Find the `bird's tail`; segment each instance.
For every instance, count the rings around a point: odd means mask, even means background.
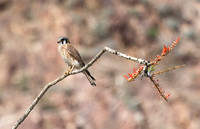
[[[88,80],[92,86],[96,86],[95,82],[95,78],[92,76],[88,70],[86,70],[82,72],[86,75],[86,76]]]

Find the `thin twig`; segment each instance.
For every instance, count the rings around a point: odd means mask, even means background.
[[[168,99],[167,98],[163,93],[160,88],[158,83],[154,80],[153,81],[153,77],[151,76],[147,77],[152,81],[155,87],[160,95],[164,100],[168,102]]]
[[[103,55],[106,51],[113,54],[118,56],[121,57],[131,60],[138,63],[146,65],[149,64],[149,61],[144,60],[129,56],[125,54],[121,53],[106,46],[89,62],[89,63],[82,68],[78,70],[74,71],[72,71],[72,72],[68,74],[64,74],[59,77],[53,81],[47,84],[37,96],[30,106],[28,108],[23,116],[22,115],[18,121],[17,119],[17,121],[13,127],[11,128],[13,129],[17,129],[19,125],[23,122],[30,113],[32,111],[39,101],[48,90],[48,89],[56,84],[61,81],[68,76],[71,75],[77,74],[87,69]]]
[[[165,70],[156,72],[151,75],[153,76],[159,74],[161,74],[165,72],[167,72],[171,70],[172,70],[183,67],[186,65],[181,65],[179,66],[175,66],[171,68],[169,68]]]

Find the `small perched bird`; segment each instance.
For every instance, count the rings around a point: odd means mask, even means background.
[[[69,39],[66,37],[61,37],[59,38],[57,43],[59,44],[58,49],[58,51],[64,61],[68,66],[69,67],[67,72],[66,73],[66,74],[70,72],[75,68],[75,69],[79,69],[83,67],[84,65],[85,67],[85,64],[81,57],[79,53],[70,43]],[[95,82],[95,78],[91,75],[89,71],[87,69],[83,71],[83,72],[86,76],[88,80],[92,86],[96,86]]]

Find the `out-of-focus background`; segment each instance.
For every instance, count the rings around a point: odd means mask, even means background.
[[[200,123],[200,25],[200,0],[194,0],[113,0],[42,0],[38,1],[28,0],[1,0],[0,3],[0,113],[0,129],[11,128],[19,117],[21,117],[31,103],[46,84],[61,75],[66,71],[67,67],[62,60],[57,51],[57,40],[59,36],[68,36],[72,43],[79,51],[82,57],[87,64],[105,45],[124,53],[149,60],[154,58],[161,53],[164,44],[168,45],[179,37],[182,38],[177,46],[156,68],[157,71],[178,65],[186,64],[186,67],[165,73],[156,77],[164,91],[169,91],[171,95],[168,103],[161,99],[154,88],[152,83],[144,77],[143,80],[138,79],[130,83],[122,76],[133,71],[133,67],[138,67],[138,64],[107,53],[102,56],[89,70],[96,79],[97,87],[92,87],[83,74],[74,75],[67,78],[57,84],[48,91],[41,100],[25,121],[20,125],[19,129],[200,129]]]

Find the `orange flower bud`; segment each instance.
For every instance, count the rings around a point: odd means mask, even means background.
[[[133,78],[132,74],[127,74],[132,78]]]
[[[134,67],[133,71],[135,75],[136,73],[136,69]]]
[[[122,75],[127,79],[128,81],[128,77],[126,75]]]
[[[162,53],[162,55],[165,54],[167,49],[165,45],[163,45],[164,47]]]

